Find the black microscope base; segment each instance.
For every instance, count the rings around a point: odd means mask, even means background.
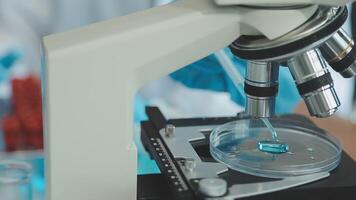
[[[169,178],[158,158],[157,154],[150,144],[149,139],[152,137],[158,137],[160,129],[164,128],[167,123],[172,124],[178,127],[200,125],[222,124],[237,119],[235,118],[183,119],[167,121],[157,108],[148,108],[147,111],[150,120],[146,122],[142,123],[142,140],[145,146],[152,156],[156,161],[162,172],[162,174],[154,175],[148,175],[138,176],[138,191],[137,189],[138,200],[190,200],[203,199],[191,184],[187,184],[189,187],[189,191],[183,193],[183,195],[178,193],[172,182]],[[297,200],[356,200],[356,163],[345,153],[343,153],[341,163],[331,174],[328,178],[302,186],[276,192],[245,198],[241,198],[241,200],[276,200],[280,199]],[[237,180],[238,183],[263,182],[270,181],[267,179],[248,175],[237,172],[229,172],[227,179]],[[177,164],[175,160],[173,164]],[[188,181],[183,178],[186,183]]]
[[[344,153],[344,157],[339,168],[333,172],[329,178],[310,184],[303,186],[281,191],[242,199],[241,200],[291,200],[356,200],[356,179],[355,166],[355,162],[348,156]],[[138,188],[137,192],[138,196],[138,200],[174,200],[177,198],[171,193],[164,175],[158,174],[153,175],[146,175],[138,176]]]

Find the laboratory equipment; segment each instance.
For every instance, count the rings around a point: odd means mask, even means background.
[[[4,161],[0,161],[0,195],[1,199],[12,200],[32,200],[32,193],[31,180],[32,170],[31,165],[24,162],[16,161],[6,161],[2,160]]]
[[[350,1],[300,0],[289,1],[275,0],[215,0],[182,0],[171,4],[139,13],[100,23],[69,32],[46,37],[44,41],[45,64],[44,75],[45,89],[44,98],[45,110],[46,148],[48,199],[53,200],[65,199],[70,200],[85,199],[90,200],[105,199],[109,200],[124,199],[136,199],[137,192],[136,159],[137,152],[132,140],[132,104],[135,92],[145,84],[208,55],[231,44],[232,52],[239,57],[247,59],[249,73],[245,82],[248,100],[246,105],[248,115],[256,117],[272,117],[274,112],[274,100],[278,90],[276,75],[280,64],[288,66],[296,81],[299,90],[307,104],[311,114],[320,117],[326,117],[336,112],[339,102],[319,47],[333,36],[347,18],[347,9],[343,6]],[[277,188],[287,188],[327,177],[330,172],[322,172],[283,180],[267,191],[273,191]],[[343,161],[347,167],[355,164],[350,161]],[[100,163],[105,163],[105,171],[97,160],[92,158],[100,158]],[[210,188],[215,185],[204,184],[202,188]],[[207,170],[196,170],[195,173],[205,173]],[[255,185],[257,187],[270,187],[265,185]],[[227,169],[219,165],[216,169]],[[241,187],[254,188],[246,185]]]
[[[157,107],[146,108],[149,119],[142,123],[142,141],[152,157],[156,160],[162,174],[156,175],[150,175],[138,177],[138,199],[166,199],[185,200],[208,199],[231,200],[237,199],[250,200],[264,200],[287,199],[293,200],[338,199],[352,200],[356,198],[356,180],[352,177],[356,177],[355,162],[346,154],[341,152],[340,144],[332,137],[317,127],[306,118],[298,115],[290,115],[270,119],[275,128],[281,133],[280,137],[290,144],[290,153],[280,154],[272,154],[260,152],[257,148],[256,144],[261,138],[270,139],[271,135],[264,127],[262,121],[256,119],[252,121],[242,115],[233,117],[177,119],[166,119]],[[166,135],[166,126],[174,127],[174,134]],[[219,179],[211,184],[204,185],[202,190],[200,186],[202,182]],[[212,146],[219,151],[210,151],[208,146]],[[218,140],[210,140],[211,136]],[[230,161],[226,166],[226,159]],[[222,184],[215,185],[217,181]],[[231,154],[225,154],[228,150]],[[220,162],[222,158],[225,162]]]
[[[271,137],[270,130],[258,119],[245,119],[228,123],[213,130],[210,136],[210,149],[212,157],[219,162],[227,164],[229,168],[249,174],[257,176],[273,178],[285,178],[293,176],[310,174],[322,172],[329,172],[337,167],[341,158],[342,149],[337,139],[320,132],[320,129],[313,129],[298,121],[285,119],[270,119],[271,123],[278,134],[278,140]]]
[[[268,65],[283,65],[289,67],[295,81],[300,94],[303,98],[308,108],[311,115],[322,118],[330,116],[335,113],[340,105],[339,100],[334,88],[334,84],[331,76],[327,68],[327,61],[337,71],[347,77],[352,77],[353,71],[354,54],[352,50],[354,42],[341,27],[347,18],[347,9],[338,7],[320,7],[319,9],[311,19],[297,29],[275,40],[270,40],[264,37],[258,36],[244,36],[237,39],[231,46],[232,52],[239,57],[251,61],[247,68],[255,74],[271,74],[271,68],[269,73],[264,72],[268,67],[255,67],[256,62]],[[262,85],[260,84],[267,82],[260,77],[254,77],[247,80],[245,84],[245,90],[249,98],[246,105],[248,113],[253,116],[262,117],[273,116],[274,98],[277,94],[278,89],[277,84]]]
[[[31,193],[32,191],[32,200],[45,200],[45,190],[44,167],[44,160],[43,151],[17,151],[15,152],[1,152],[0,155],[1,159],[0,163],[4,162],[7,163],[14,163],[20,165],[18,168],[23,168],[27,171],[29,171],[25,169],[31,169],[30,180],[28,186],[32,187]],[[24,192],[28,191],[25,186],[23,188]],[[14,192],[14,190],[10,191],[5,190],[5,192]],[[18,171],[21,176],[21,170]],[[25,167],[19,167],[23,165]],[[12,169],[11,172],[15,172]],[[15,184],[14,186],[13,188],[15,188]]]
[[[13,78],[11,81],[12,95],[10,108],[0,120],[0,125],[2,129],[5,145],[5,150],[8,152],[30,150],[43,150],[43,139],[42,116],[41,84],[39,78],[35,75],[29,75],[24,77]]]

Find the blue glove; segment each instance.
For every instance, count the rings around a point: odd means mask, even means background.
[[[5,55],[1,58],[0,59],[0,66],[6,68],[4,69],[8,69],[11,68],[14,64],[16,62],[21,58],[21,53],[18,51],[17,51],[13,50],[15,51],[10,51]]]
[[[211,90],[219,92],[229,92],[232,100],[233,100],[240,105],[245,105],[244,96],[240,94],[229,77],[227,73],[223,69],[214,54],[212,54],[207,57],[194,63],[171,74],[170,76],[174,79],[180,82],[186,86],[191,88],[204,89]],[[242,74],[244,74],[245,70],[246,63],[241,60],[235,59],[230,51],[226,49],[225,51],[232,60],[235,65]]]
[[[205,58],[194,63],[171,74],[170,76],[174,79],[180,82],[186,86],[192,88],[206,89],[221,92],[229,92],[232,100],[240,105],[245,105],[245,96],[240,94],[227,74],[213,54]],[[279,94],[277,98],[276,109],[276,113],[278,114],[291,113],[293,110],[300,100],[300,98],[292,77],[288,69],[289,68],[281,67],[280,72],[280,81]],[[243,76],[247,65],[245,62],[234,57],[230,50],[226,48],[224,51],[232,61],[240,72]]]
[[[20,59],[21,55],[22,54],[18,51],[14,50],[8,52],[0,58],[0,82],[4,80],[7,80],[9,75],[9,69]]]

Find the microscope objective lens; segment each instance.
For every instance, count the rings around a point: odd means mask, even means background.
[[[278,140],[278,135],[275,129],[267,118],[263,118],[261,119],[271,133],[272,135],[272,139],[274,140],[270,140],[260,141],[258,144],[258,149],[263,152],[267,153],[276,154],[281,154],[286,153],[289,151],[289,147],[288,144],[285,143]]]

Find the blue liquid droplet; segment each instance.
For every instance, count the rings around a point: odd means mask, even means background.
[[[258,149],[263,152],[274,154],[281,154],[286,153],[289,151],[289,147],[288,144],[285,143],[278,140],[278,135],[276,131],[270,122],[267,118],[263,118],[260,120],[262,120],[272,134],[272,138],[273,140],[260,141],[258,144]]]
[[[289,146],[286,144],[282,142],[278,141],[260,141],[258,144],[258,149],[263,152],[274,154],[280,154],[287,153],[289,150]]]

